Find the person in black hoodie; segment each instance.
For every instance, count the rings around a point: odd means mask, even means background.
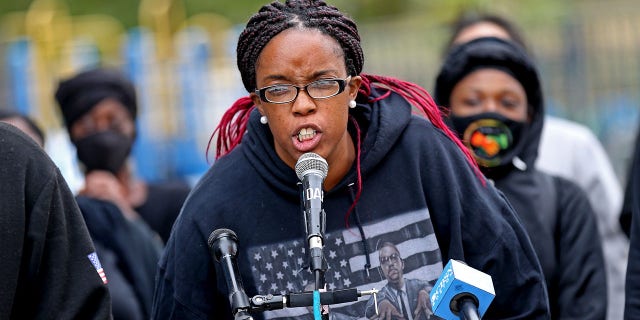
[[[535,166],[538,170],[565,178],[575,183],[585,191],[595,214],[597,225],[602,242],[607,280],[607,320],[618,320],[623,317],[625,276],[629,244],[628,239],[620,228],[618,218],[622,192],[612,165],[601,143],[588,127],[576,122],[550,115],[546,111]],[[533,58],[518,27],[503,16],[473,11],[466,11],[452,24],[450,40],[448,42],[447,50],[456,45],[475,38],[492,36],[512,41],[521,46]]]
[[[548,287],[552,319],[604,319],[606,315],[607,291],[602,249],[594,213],[585,192],[576,185],[566,179],[549,175],[534,168],[544,118],[542,90],[536,68],[523,48],[513,42],[493,37],[483,37],[453,47],[446,58],[436,80],[434,92],[435,101],[449,114],[446,120],[462,140],[481,166],[483,172],[507,198],[513,206],[530,236],[541,263]]]
[[[0,313],[2,319],[111,319],[111,301],[107,285],[108,281],[93,244],[82,216],[71,191],[54,163],[31,138],[14,126],[0,122],[0,205],[2,212],[0,223],[0,241],[2,248],[0,255]]]
[[[416,85],[391,78],[361,73],[364,59],[356,24],[338,9],[321,1],[290,1],[268,3],[251,17],[238,40],[237,63],[248,96],[241,98],[226,112],[217,128],[217,159],[189,195],[175,224],[159,265],[152,314],[152,319],[231,319],[232,315],[223,267],[212,258],[207,239],[223,228],[235,231],[239,242],[237,256],[238,272],[248,296],[302,292],[315,282],[324,283],[327,290],[382,288],[386,282],[379,269],[377,243],[392,242],[402,253],[405,276],[434,284],[448,259],[457,259],[492,276],[496,295],[485,317],[494,319],[503,318],[547,319],[549,315],[547,294],[539,262],[524,229],[508,202],[481,174],[470,155],[443,122],[439,111],[426,91]],[[306,236],[301,207],[301,192],[294,168],[301,155],[309,152],[315,153],[328,162],[328,174],[324,180],[323,207],[327,217],[323,240],[327,272],[319,282],[309,271]],[[367,298],[329,307],[333,319],[364,318]],[[257,319],[310,319],[314,316],[305,306],[253,313]],[[422,116],[412,115],[412,110],[420,111]]]

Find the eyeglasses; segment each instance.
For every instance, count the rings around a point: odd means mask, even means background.
[[[383,257],[381,255],[380,260],[380,264],[383,265],[389,265],[392,263],[397,264],[400,262],[400,258],[399,254],[395,253],[389,256]]]
[[[314,99],[326,99],[337,95],[344,91],[345,88],[348,81],[350,81],[351,76],[344,79],[323,79],[315,81],[303,86],[298,86],[291,84],[278,84],[254,90],[263,101],[271,103],[280,104],[288,103],[294,101],[297,97],[301,89],[305,90],[310,97]]]

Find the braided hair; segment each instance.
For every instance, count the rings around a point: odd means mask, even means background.
[[[343,49],[348,74],[354,76],[360,74],[363,68],[364,58],[360,43],[360,39],[355,22],[343,14],[335,7],[328,5],[323,1],[315,0],[289,0],[284,3],[274,2],[261,8],[258,13],[251,17],[246,27],[239,37],[237,49],[237,64],[245,87],[250,93],[256,89],[255,65],[262,50],[271,39],[281,32],[290,28],[317,29],[336,40]]]

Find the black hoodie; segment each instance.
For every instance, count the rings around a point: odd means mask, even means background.
[[[572,182],[562,178],[549,175],[539,171],[534,168],[543,125],[544,113],[542,92],[535,65],[523,50],[515,44],[498,38],[480,38],[452,48],[437,78],[434,100],[445,109],[450,109],[450,95],[457,83],[473,71],[484,68],[490,68],[506,71],[521,83],[526,92],[531,122],[524,128],[522,138],[517,144],[517,157],[527,165],[518,169],[513,163],[491,170],[483,168],[488,177],[492,178],[497,188],[503,192],[518,214],[529,234],[542,266],[548,287],[552,317],[562,319],[604,319],[606,315],[607,292],[603,254],[595,216],[585,192]]]
[[[539,264],[527,236],[510,206],[497,191],[476,173],[453,141],[423,118],[411,115],[411,106],[398,95],[392,95],[372,104],[360,104],[350,111],[362,131],[361,164],[362,194],[346,228],[344,217],[354,200],[357,172],[355,166],[336,187],[325,192],[323,204],[327,215],[324,251],[328,266],[325,276],[328,290],[358,287],[362,290],[384,287],[386,280],[379,270],[378,249],[383,242],[393,242],[403,258],[404,277],[434,284],[448,259],[458,259],[492,276],[497,295],[487,314],[486,318],[513,318],[544,319],[548,317],[547,296]],[[220,265],[211,258],[207,243],[210,233],[219,228],[229,228],[237,233],[239,240],[238,266],[248,295],[293,293],[313,289],[313,279],[306,269],[305,234],[296,174],[275,153],[269,127],[260,123],[257,110],[251,114],[247,131],[240,145],[216,162],[190,194],[175,225],[161,261],[156,286],[152,319],[230,319],[228,292]],[[337,319],[363,318],[368,297],[357,302],[331,306],[331,314]],[[313,319],[307,308],[289,308],[254,314],[259,318]],[[374,88],[372,96],[381,96]],[[352,136],[358,135],[350,125]]]

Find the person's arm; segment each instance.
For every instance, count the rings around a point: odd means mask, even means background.
[[[621,211],[619,217],[619,222],[622,229],[629,238],[632,227],[632,209],[634,205],[633,202],[634,194],[637,195],[638,193],[633,191],[638,191],[637,186],[633,186],[634,181],[640,177],[640,129],[636,138],[636,139],[632,162],[629,168],[628,178],[624,193],[624,197]]]
[[[632,213],[633,217],[630,223],[630,243],[628,264],[626,274],[625,299],[625,312],[624,310],[625,319],[631,319],[640,314],[640,197],[637,196],[632,199]],[[640,194],[640,170],[635,170],[629,177],[629,182],[631,193],[638,195]],[[636,149],[640,150],[640,147]]]
[[[558,244],[558,295],[556,303],[559,307],[559,318],[602,319],[606,318],[607,300],[606,269],[604,263],[601,241],[596,224],[596,218],[585,192],[574,184],[561,178],[556,178],[556,189],[559,193],[558,198],[559,208],[558,217],[560,230],[557,230],[556,235],[559,239]]]
[[[143,313],[147,318],[150,313],[152,299],[155,282],[155,275],[159,258],[162,252],[162,245],[159,237],[148,228],[141,219],[130,220],[125,217],[117,206],[111,202],[83,196],[77,196],[76,201],[83,215],[92,238],[97,243],[112,251],[117,257],[118,263],[109,265],[105,269],[108,273],[114,271],[126,274],[126,285],[129,285],[135,294],[134,298],[142,308]],[[114,304],[114,308],[119,307]]]
[[[621,228],[618,219],[623,193],[621,186],[610,160],[602,144],[589,128],[581,124],[555,117],[546,116],[545,120],[536,167],[545,172],[562,177],[574,182],[585,190],[598,222],[598,226],[604,241],[621,234]]]
[[[71,192],[57,169],[53,168],[53,172],[47,182],[40,188],[36,186],[27,190],[27,201],[34,200],[27,207],[32,209],[29,213],[30,219],[25,246],[25,255],[29,256],[30,266],[27,278],[21,279],[26,282],[22,286],[24,296],[20,297],[18,301],[26,312],[33,312],[34,318],[77,319],[111,319],[111,302],[106,282],[108,278],[103,281],[100,273],[103,271],[79,209]],[[31,178],[35,180],[42,180],[41,176]],[[35,174],[43,173],[36,169]]]
[[[131,205],[126,193],[125,189],[115,176],[110,172],[102,170],[96,170],[86,174],[84,187],[79,191],[79,195],[110,202],[117,206],[123,215],[128,219],[132,221],[140,220],[140,217]]]

